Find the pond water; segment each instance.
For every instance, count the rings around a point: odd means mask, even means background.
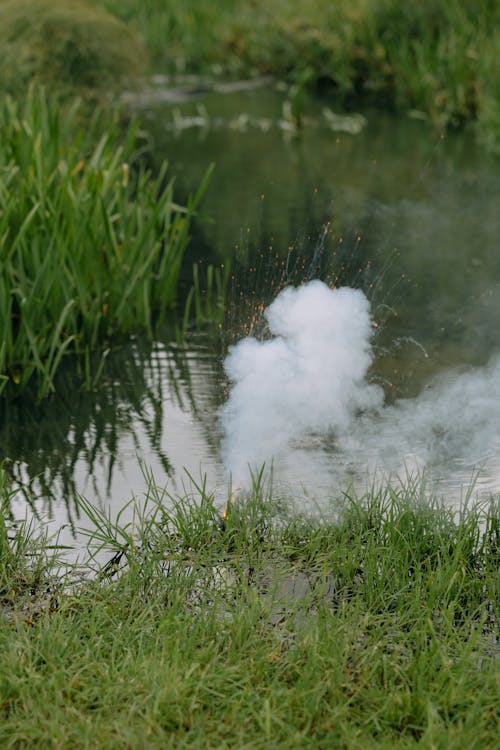
[[[470,135],[440,134],[416,114],[397,119],[374,112],[340,115],[325,100],[305,103],[300,129],[295,128],[287,112],[286,92],[267,82],[262,85],[200,86],[199,82],[183,81],[175,90],[159,85],[132,102],[153,147],[148,157],[153,169],[168,158],[180,198],[195,188],[211,162],[216,165],[193,236],[183,277],[188,285],[193,261],[222,265],[233,259],[227,319],[220,329],[193,332],[182,347],[168,329],[153,344],[136,337],[111,351],[100,386],[91,393],[83,393],[70,373],[61,376],[58,395],[39,406],[21,402],[0,405],[1,450],[8,469],[20,487],[39,497],[28,511],[49,520],[53,529],[63,527],[62,541],[70,541],[82,523],[73,499],[79,493],[116,513],[133,494],[141,496],[146,484],[141,463],[152,471],[157,483],[181,495],[191,482],[185,469],[198,481],[204,476],[223,504],[227,489],[227,469],[221,449],[220,408],[230,392],[222,363],[228,348],[250,333],[260,339],[269,338],[264,313],[282,288],[319,278],[336,287],[347,286],[362,291],[369,301],[373,326],[372,361],[362,385],[379,387],[383,400],[370,410],[353,412],[344,432],[325,428],[291,432],[275,457],[274,476],[277,488],[308,511],[352,486],[360,491],[376,476],[426,470],[450,502],[457,502],[474,475],[479,496],[500,492],[500,276],[499,229],[500,161],[478,150]],[[262,438],[278,429],[268,413],[262,419]],[[14,514],[23,516],[27,503],[21,492],[14,503]],[[280,406],[294,416],[298,407],[292,397]]]

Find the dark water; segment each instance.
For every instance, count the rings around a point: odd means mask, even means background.
[[[300,134],[288,130],[282,120],[283,96],[268,88],[263,90],[195,97],[173,114],[171,106],[158,107],[148,113],[148,127],[154,141],[154,159],[169,158],[180,189],[195,186],[210,162],[217,165],[203,207],[214,222],[199,226],[191,257],[207,256],[220,262],[229,256],[238,258],[242,266],[235,281],[246,291],[256,292],[268,303],[281,283],[298,283],[310,274],[363,289],[370,299],[375,319],[384,324],[375,344],[383,350],[379,368],[393,375],[395,351],[398,386],[410,394],[418,391],[424,378],[439,366],[486,363],[496,346],[500,306],[500,257],[498,249],[500,164],[475,148],[470,136],[442,135],[424,122],[409,118],[395,120],[377,113],[365,113],[366,124],[357,135],[330,128],[323,112],[326,102],[315,102]]]
[[[377,464],[392,472],[397,466],[385,461],[380,441],[394,454],[394,432],[402,429],[409,446],[398,466],[424,468],[428,460],[419,461],[411,432],[421,430],[420,443],[429,449],[429,428],[421,412],[410,410],[438,375],[441,383],[431,393],[455,393],[453,403],[438,397],[446,419],[462,397],[471,400],[470,393],[485,392],[485,400],[468,419],[459,449],[455,444],[461,421],[454,413],[440,442],[446,446],[435,473],[445,491],[454,501],[477,468],[479,492],[500,491],[500,445],[495,420],[500,388],[495,369],[500,352],[500,277],[499,228],[500,162],[476,149],[470,135],[442,135],[425,122],[407,117],[396,119],[373,112],[343,119],[323,111],[328,102],[313,101],[305,108],[302,127],[294,130],[286,118],[286,94],[271,86],[202,92],[191,82],[173,94],[160,89],[134,104],[153,149],[148,157],[153,168],[166,158],[176,179],[179,198],[195,188],[210,163],[217,165],[203,204],[203,216],[196,224],[183,278],[189,283],[192,261],[221,264],[232,257],[233,276],[227,320],[219,338],[198,331],[183,348],[174,344],[169,330],[154,344],[135,339],[111,352],[99,389],[84,394],[69,374],[62,376],[59,394],[37,408],[26,402],[3,404],[0,411],[1,452],[18,484],[40,496],[30,512],[52,519],[54,528],[66,523],[68,540],[81,523],[73,499],[78,491],[92,501],[118,509],[134,494],[140,497],[145,485],[139,461],[151,468],[158,483],[180,493],[190,483],[183,466],[197,479],[206,474],[209,486],[223,495],[226,479],[221,459],[217,410],[227,393],[221,363],[225,346],[261,328],[261,306],[269,304],[282,286],[318,277],[338,286],[347,285],[362,289],[370,301],[376,329],[373,341],[375,360],[368,377],[383,386],[388,406],[395,403],[400,411],[365,427],[365,437],[340,451],[326,439],[300,446],[299,477],[283,469],[283,477],[312,497],[340,491],[342,481],[361,485]],[[482,439],[470,457],[464,445],[480,432]],[[15,514],[22,514],[27,500],[20,493],[14,504]],[[467,372],[470,383],[462,388],[456,377]],[[436,402],[429,401],[428,412],[436,412]],[[432,427],[434,446],[439,429]]]

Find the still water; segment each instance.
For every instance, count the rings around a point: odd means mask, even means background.
[[[151,147],[148,159],[153,169],[167,158],[180,199],[195,188],[211,163],[216,165],[193,235],[184,274],[188,286],[193,262],[233,265],[228,310],[222,329],[192,332],[185,346],[177,345],[170,328],[153,343],[135,338],[119,346],[109,355],[102,381],[94,392],[84,394],[70,374],[62,376],[57,396],[38,406],[21,401],[0,406],[0,446],[8,469],[22,490],[14,502],[15,515],[24,515],[28,494],[39,498],[28,511],[51,522],[51,529],[63,527],[62,540],[69,542],[82,524],[73,498],[79,493],[116,513],[133,494],[140,498],[146,486],[140,463],[150,468],[157,482],[175,494],[190,490],[189,474],[197,480],[206,476],[208,485],[224,503],[228,476],[221,455],[221,428],[217,414],[229,391],[222,363],[228,348],[246,335],[267,336],[263,312],[281,288],[320,277],[331,286],[348,286],[362,290],[371,303],[373,361],[366,380],[384,390],[384,407],[373,414],[361,414],[347,435],[322,434],[299,435],[275,461],[275,484],[309,510],[352,486],[361,492],[377,473],[399,475],[425,469],[451,503],[457,502],[474,473],[478,495],[500,492],[500,276],[499,229],[500,161],[478,150],[469,135],[441,134],[415,114],[397,119],[371,111],[342,117],[324,100],[306,104],[299,130],[287,115],[286,93],[269,84],[214,87],[184,80],[175,90],[159,86],[132,103]]]

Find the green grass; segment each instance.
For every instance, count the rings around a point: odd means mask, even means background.
[[[346,498],[335,522],[311,520],[284,511],[257,482],[251,497],[232,506],[223,532],[218,527],[218,514],[208,490],[202,486],[191,498],[169,498],[150,481],[147,510],[135,514],[131,523],[114,522],[82,500],[95,546],[108,550],[108,562],[92,580],[60,592],[54,606],[33,612],[22,595],[23,607],[9,604],[9,616],[0,615],[0,741],[2,747],[79,748],[199,748],[433,748],[496,748],[500,704],[498,643],[499,561],[499,513],[494,504],[456,514],[426,494],[418,483],[386,489],[364,499]]]
[[[57,545],[51,543],[46,533],[29,521],[15,522],[11,516],[11,501],[18,493],[13,489],[3,465],[0,462],[0,620],[13,608],[22,607],[24,601],[29,600],[31,611],[35,600],[44,606],[50,603],[50,589],[58,562]]]
[[[100,0],[101,4],[137,30],[151,54],[156,70],[212,72],[236,75],[268,73],[290,81],[293,106],[303,87],[326,89],[334,100],[349,106],[376,104],[399,111],[417,110],[441,127],[460,127],[469,122],[477,122],[479,136],[492,147],[500,145],[500,89],[500,5],[492,0],[455,0],[445,3],[434,0],[410,4],[394,0],[337,0],[309,0],[305,2],[282,0],[245,2],[229,0],[215,4],[202,0],[193,3],[126,0]]]
[[[79,122],[79,102],[64,106],[40,89],[31,88],[23,104],[8,97],[0,102],[0,329],[3,333],[0,348],[0,392],[7,387],[11,393],[35,381],[39,396],[53,390],[54,376],[66,352],[86,354],[118,333],[137,331],[151,335],[155,324],[175,304],[181,262],[189,239],[189,223],[205,185],[183,208],[174,202],[172,182],[166,180],[166,163],[154,177],[136,160],[141,144],[134,124],[123,134],[110,115],[97,112],[89,122]]]
[[[97,4],[102,6],[133,28],[137,30],[157,69],[184,72],[190,70],[202,70],[206,72],[212,65],[221,66],[227,71],[227,66],[231,67],[231,62],[225,54],[228,50],[234,23],[238,23],[243,4],[235,0],[219,0],[215,3],[207,0],[185,3],[175,0],[167,3],[162,0],[97,0]],[[236,57],[233,57],[233,65],[242,68]]]

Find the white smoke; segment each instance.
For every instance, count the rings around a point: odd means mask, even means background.
[[[398,400],[393,406],[387,406],[372,420],[361,420],[353,433],[351,442],[345,441],[343,451],[361,450],[366,454],[371,452],[373,465],[386,467],[397,471],[402,462],[410,463],[420,470],[433,467],[438,475],[443,476],[451,471],[461,473],[465,482],[475,469],[481,469],[488,465],[497,474],[500,466],[500,360],[497,356],[485,367],[459,371],[447,371],[432,379],[417,398]],[[495,489],[495,479],[490,488]]]
[[[348,288],[333,290],[321,282],[314,281],[297,288],[290,287],[282,291],[266,312],[272,338],[266,342],[247,337],[231,349],[224,365],[232,384],[229,397],[221,412],[223,434],[222,449],[224,463],[236,486],[246,486],[252,470],[273,462],[280,479],[297,489],[301,484],[308,493],[329,494],[333,485],[340,491],[356,480],[367,480],[375,475],[429,469],[457,499],[460,494],[459,483],[467,485],[475,468],[482,471],[486,491],[500,491],[500,358],[494,358],[487,367],[444,373],[431,381],[417,398],[401,399],[391,405],[384,405],[383,390],[367,381],[366,375],[373,358],[371,347],[372,324],[368,300],[361,291]]]
[[[348,288],[333,290],[319,281],[313,281],[298,288],[288,287],[279,295],[265,313],[273,339],[263,342],[250,337],[241,341],[231,349],[225,363],[225,369],[233,384],[229,398],[222,410],[223,440],[223,461],[237,484],[245,484],[249,469],[278,458],[289,449],[290,443],[310,433],[345,432],[360,411],[380,406],[383,397],[380,388],[366,383],[365,376],[372,360],[370,341],[372,329],[368,300],[361,291]]]

